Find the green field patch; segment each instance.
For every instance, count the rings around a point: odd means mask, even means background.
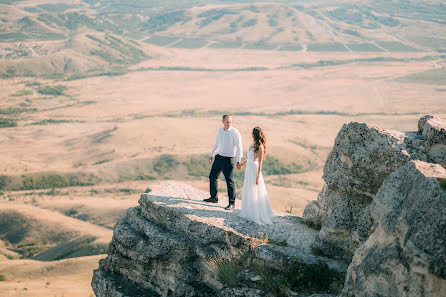
[[[70,5],[63,3],[56,3],[54,4],[43,4],[37,5],[37,7],[47,11],[50,12],[62,12],[71,8],[73,8],[77,6]]]
[[[102,50],[92,50],[91,52],[90,50],[90,55],[95,56],[96,56],[109,63],[110,64],[116,63],[117,64],[124,64],[125,62],[123,59],[117,58],[108,51]]]
[[[63,34],[55,33],[44,33],[46,34],[30,35],[31,38],[39,40],[63,40],[67,37]]]
[[[239,48],[243,45],[241,42],[233,41],[234,42],[229,41],[227,42],[216,42],[212,43],[207,47],[212,48],[229,48],[227,49],[235,48]]]
[[[39,15],[38,20],[39,20],[50,26],[56,25],[59,27],[64,27],[70,30],[75,30],[82,26],[102,32],[106,30],[109,30],[113,32],[118,32],[122,30],[115,24],[109,20],[100,15],[90,16],[84,13],[76,12],[60,12],[56,14],[54,13],[43,13]]]
[[[412,74],[396,79],[396,81],[410,83],[430,84],[435,85],[446,85],[446,68],[444,67],[442,68],[429,70]]]
[[[119,56],[117,55],[112,58],[116,61],[121,61],[122,58],[125,63],[130,64],[137,63],[149,58],[144,51],[139,48],[139,45],[130,44],[112,35],[106,36],[107,46],[119,52]]]
[[[226,110],[227,111],[215,110],[210,110],[196,113],[196,116],[214,116],[228,113],[232,115],[243,116],[259,116],[266,117],[264,116],[273,117],[278,117],[292,115],[326,115],[349,116],[349,117],[356,116],[366,116],[375,115],[388,116],[411,115],[417,115],[420,113],[386,113],[382,112],[372,113],[350,113],[339,111],[326,110],[314,111],[296,110],[292,110],[282,111],[272,113],[258,112],[242,112],[234,111],[230,112]],[[176,115],[180,116],[179,114]]]
[[[144,40],[144,42],[160,46],[166,46],[170,44],[179,40],[181,38],[177,37],[163,36],[158,36],[154,35],[154,36]]]
[[[201,48],[208,44],[208,41],[203,39],[193,38],[184,38],[178,42],[170,46],[170,47],[175,48],[197,49]]]
[[[302,46],[298,45],[282,45],[281,47],[280,45],[279,51],[300,51],[302,50]]]
[[[144,24],[143,28],[148,29],[152,31],[163,31],[175,24],[180,22],[184,23],[190,21],[192,18],[186,14],[184,10],[176,10],[178,11],[174,11],[153,16]]]
[[[224,16],[225,15],[232,15],[237,14],[237,12],[229,9],[221,8],[217,8],[219,9],[213,9],[207,10],[197,15],[198,18],[212,18],[213,20],[217,20]]]
[[[0,4],[11,4],[15,2],[19,2],[23,0],[0,0]]]
[[[33,174],[30,174],[15,176],[0,175],[0,190],[10,190],[14,191],[19,190],[28,190],[47,189],[68,187],[75,186],[88,186],[97,184],[101,180],[96,175],[83,173],[37,173]]]
[[[343,29],[343,33],[345,33],[353,36],[360,37],[361,37],[361,34],[354,30],[348,29],[344,30]]]
[[[412,41],[422,46],[437,49],[446,49],[446,39],[444,38],[433,37],[425,36],[419,36],[411,38]]]
[[[0,115],[17,115],[23,113],[30,112],[34,112],[38,110],[34,108],[33,108],[11,107],[9,107],[5,109],[0,109]]]
[[[8,42],[21,41],[25,40],[29,38],[28,36],[22,33],[16,32],[13,32],[9,33],[0,33],[0,42]]]
[[[399,42],[393,41],[383,41],[379,42],[375,42],[379,45],[387,50],[391,52],[419,52],[422,50],[417,49]]]
[[[138,68],[137,71],[188,71],[211,72],[226,72],[249,71],[263,71],[270,70],[270,68],[264,67],[258,67],[236,68],[205,68],[195,67],[175,66],[171,66],[169,67],[163,66],[159,67],[146,67]],[[178,116],[176,112],[172,113],[168,113],[162,115],[172,117]]]
[[[86,37],[101,44],[103,43],[103,41],[96,37],[88,34],[87,33]]]
[[[212,9],[214,10],[207,11],[198,15],[199,18],[203,18],[196,24],[201,28],[202,28],[212,23],[213,22],[217,21],[226,15],[232,14],[236,14],[236,12],[225,9]]]
[[[128,195],[133,194],[137,194],[141,193],[141,191],[136,189],[124,188],[108,188],[110,189],[105,189],[104,192],[106,193],[123,194]]]
[[[79,257],[102,254],[106,253],[107,245],[99,244],[94,244],[96,237],[84,236],[80,236],[82,237],[75,238],[62,242],[54,247],[46,249],[31,258],[42,261],[51,261]]]
[[[358,52],[383,52],[383,50],[371,43],[351,43],[346,45],[353,51]]]
[[[270,44],[264,41],[258,41],[260,42],[249,43],[244,46],[244,49],[248,49],[265,50],[272,50],[276,48],[278,46],[274,44]]]
[[[270,18],[268,19],[268,23],[270,27],[275,27],[280,23],[277,21],[277,17],[275,18]]]
[[[251,19],[241,24],[243,25],[241,25],[243,28],[255,26],[258,22],[258,20],[254,18],[255,19]]]
[[[376,15],[370,11],[357,7],[350,8],[337,8],[333,10],[327,11],[326,14],[329,17],[345,23],[357,26],[368,29],[376,29],[380,27],[379,23],[393,25],[398,21],[394,22],[383,17],[383,18]]]
[[[323,51],[332,52],[343,52],[347,51],[347,50],[343,44],[339,43],[314,43],[308,45],[307,48],[308,51],[325,52]]]
[[[28,12],[33,13],[37,12],[40,10],[38,9],[37,8],[32,6],[27,6],[29,7],[24,7],[23,9]]]

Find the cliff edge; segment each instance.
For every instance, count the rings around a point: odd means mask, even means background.
[[[278,212],[273,225],[261,226],[238,217],[240,210],[237,204],[233,212],[225,211],[226,201],[215,204],[206,203],[201,200],[209,194],[181,183],[169,181],[160,183],[148,194],[143,194],[139,200],[139,206],[129,209],[126,216],[117,223],[109,248],[107,258],[100,261],[99,269],[95,270],[92,285],[96,296],[262,296],[282,294],[289,295],[294,293],[292,285],[271,284],[268,274],[273,274],[272,279],[284,280],[292,269],[324,269],[335,276],[340,275],[342,281],[348,266],[338,261],[311,254],[311,248],[317,232],[302,223],[301,218]],[[328,293],[338,288],[315,288],[304,291],[301,296],[308,296],[319,291]],[[269,284],[276,287],[268,288]]]

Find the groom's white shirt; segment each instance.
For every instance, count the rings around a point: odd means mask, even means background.
[[[241,136],[238,130],[231,126],[226,132],[222,126],[218,131],[215,143],[211,153],[212,158],[218,152],[219,155],[226,157],[235,157],[237,154],[237,162],[240,162],[243,156]]]

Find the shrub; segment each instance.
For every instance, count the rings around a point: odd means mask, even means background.
[[[319,256],[324,256],[324,254],[322,250],[323,249],[321,249],[317,246],[316,245],[312,245],[310,249],[313,254]]]
[[[15,120],[11,119],[0,118],[0,128],[12,127],[16,127],[17,126],[17,122]]]
[[[45,119],[40,121],[31,123],[30,125],[46,125],[53,124],[68,123],[75,122],[73,121],[68,120],[60,119],[62,120],[56,119]]]
[[[285,277],[288,284],[291,290],[295,291],[299,291],[318,292],[323,291],[337,293],[341,292],[333,292],[339,290],[339,283],[344,281],[344,276],[343,274],[330,269],[328,265],[324,262],[321,262],[317,265],[297,265],[291,268],[287,273]]]
[[[322,226],[320,221],[315,222],[313,221],[305,221],[305,224],[311,228],[313,228],[311,229],[321,230]]]
[[[274,245],[281,246],[285,247],[288,246],[288,242],[287,244],[286,240],[281,241],[277,241],[270,239],[268,239],[268,244],[272,244]]]
[[[205,176],[209,175],[210,170],[210,166],[208,162],[209,157],[204,155],[199,155],[201,156],[191,156],[184,164],[190,176]]]
[[[46,247],[38,243],[27,243],[29,244],[22,245],[17,247],[18,252],[22,255],[23,258],[29,258],[47,249]]]
[[[0,109],[0,114],[3,115],[14,115],[26,112],[33,112],[37,110],[38,109],[33,108],[31,109],[16,107],[9,107],[6,109]]]
[[[153,170],[162,176],[167,176],[169,173],[174,171],[175,169],[179,164],[178,160],[173,156],[171,155],[162,155],[153,161]]]
[[[62,85],[57,85],[59,86],[51,87],[50,86],[40,87],[38,90],[39,93],[45,95],[50,95],[59,96],[64,95],[64,91],[67,90],[67,87]]]
[[[218,268],[217,275],[219,280],[224,284],[228,286],[235,287],[239,285],[241,280],[239,273],[242,269],[242,267],[237,263],[233,261],[228,260],[221,263]]]
[[[311,293],[319,293],[323,292],[338,293],[342,290],[343,282],[346,275],[330,269],[325,262],[320,262],[319,264],[313,265],[297,264],[286,270],[284,270],[266,263],[254,263],[250,268],[253,272],[261,277],[260,283],[265,291],[275,296],[287,296],[289,291],[288,290]]]
[[[288,296],[287,292],[288,290],[287,285],[283,276],[283,272],[279,269],[268,264],[262,263],[256,263],[252,265],[251,269],[253,272],[261,277],[260,283],[264,290],[274,296]]]
[[[6,276],[2,274],[0,274],[0,281],[6,281]]]
[[[138,193],[139,191],[134,189],[124,188],[120,189],[119,190],[120,193],[131,194]]]
[[[73,208],[69,209],[69,210],[65,212],[65,215],[70,216],[74,216],[78,214],[78,209],[74,208]]]
[[[158,178],[154,175],[148,174],[141,174],[137,176],[136,176],[135,180],[155,180]]]
[[[440,185],[442,188],[446,188],[446,178],[442,178],[441,180],[440,178]]]
[[[51,196],[61,195],[62,193],[59,191],[55,190],[55,188],[52,188],[51,190],[43,194],[45,194]]]

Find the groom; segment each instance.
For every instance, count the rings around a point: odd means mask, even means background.
[[[224,209],[231,210],[234,208],[236,195],[235,191],[235,187],[233,179],[233,172],[235,160],[235,156],[237,155],[237,169],[241,168],[240,162],[243,156],[241,137],[239,131],[232,126],[232,119],[231,115],[223,115],[222,122],[223,126],[218,131],[214,147],[209,158],[209,162],[212,166],[209,176],[210,182],[210,193],[211,197],[202,201],[216,203],[218,202],[218,182],[217,180],[222,170],[227,184],[227,190],[229,198],[229,205]]]

